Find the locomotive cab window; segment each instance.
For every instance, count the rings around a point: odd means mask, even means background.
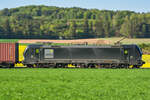
[[[26,48],[24,52],[24,56],[28,56],[30,52],[29,49],[30,48]]]

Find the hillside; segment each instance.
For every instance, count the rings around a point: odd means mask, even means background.
[[[141,37],[149,38],[150,36],[150,13],[138,13],[131,11],[112,11],[106,10],[90,9],[76,8],[78,7],[70,8],[62,8],[50,6],[36,6],[32,5],[34,6],[27,6],[9,9],[6,8],[0,11],[0,38],[37,38],[54,39],[63,38],[67,39],[80,38],[94,38],[111,37],[115,37],[126,36],[130,38],[134,38]]]

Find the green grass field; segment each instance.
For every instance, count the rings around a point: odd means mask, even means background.
[[[150,70],[146,69],[0,69],[0,100],[150,100]]]
[[[18,42],[18,39],[0,39],[0,42]]]

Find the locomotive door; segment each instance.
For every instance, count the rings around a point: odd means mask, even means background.
[[[35,50],[35,57],[36,61],[40,61],[40,50],[41,49],[37,48]]]
[[[124,56],[124,60],[128,62],[130,62],[130,56],[129,55],[130,51],[129,53],[129,48],[124,48],[123,52]]]
[[[31,54],[30,59],[32,61],[39,61],[40,56],[39,58],[40,54],[40,50],[37,48],[33,48],[31,49],[30,50],[30,56]]]

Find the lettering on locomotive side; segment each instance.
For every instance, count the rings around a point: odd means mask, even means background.
[[[54,58],[54,49],[44,49],[44,57],[45,59],[49,59]]]

